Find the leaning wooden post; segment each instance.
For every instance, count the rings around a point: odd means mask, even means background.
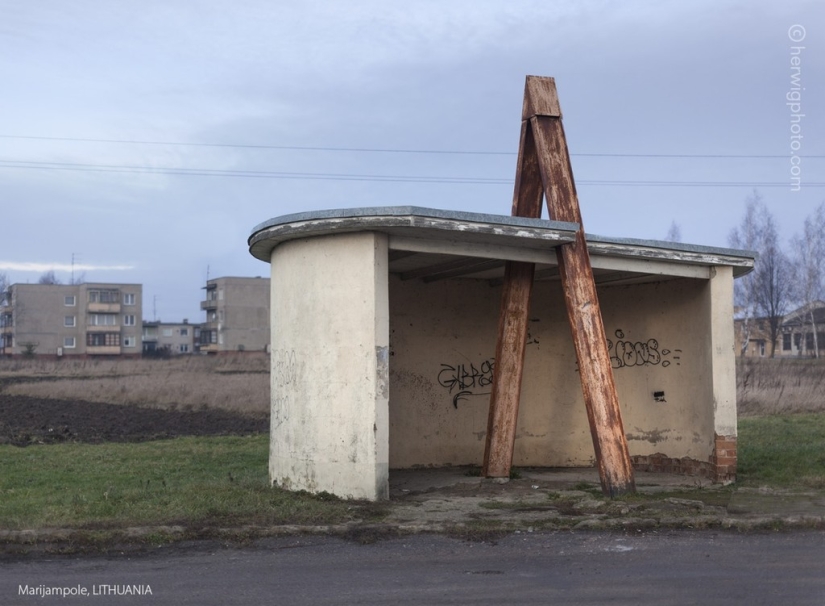
[[[576,192],[554,79],[550,78],[527,77],[522,120],[529,120],[536,146],[546,202],[551,220],[574,222],[580,224],[574,241],[557,248],[560,275],[579,368],[580,376],[603,492],[611,498],[635,490],[634,475],[622,421],[600,308]]]
[[[505,266],[505,275],[498,326],[498,337],[496,350],[482,474],[486,477],[509,477],[512,464],[523,370],[530,302],[535,268],[534,263],[508,261]],[[529,124],[523,121],[521,133],[512,215],[540,219],[543,194],[536,150]]]

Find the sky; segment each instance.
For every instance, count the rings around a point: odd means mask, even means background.
[[[201,321],[200,302],[207,276],[268,276],[269,266],[248,254],[247,239],[256,224],[293,212],[338,208],[407,205],[496,214],[510,213],[525,75],[555,77],[586,232],[607,236],[664,239],[674,221],[686,243],[722,246],[743,215],[747,198],[757,191],[778,221],[783,239],[801,232],[804,218],[825,200],[825,4],[821,0],[640,2],[491,0],[326,1],[199,0],[0,0],[0,270],[14,283],[34,282],[50,269],[64,282],[75,279],[143,284],[144,320]]]

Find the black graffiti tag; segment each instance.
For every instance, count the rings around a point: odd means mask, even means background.
[[[657,339],[653,338],[643,341],[635,341],[624,340],[624,332],[619,328],[614,334],[619,339],[615,342],[608,340],[608,349],[610,353],[611,365],[614,369],[639,366],[652,365],[670,366],[671,362],[665,358],[671,354],[671,350],[665,349],[661,350]],[[678,356],[673,357],[678,360]]]
[[[472,390],[491,386],[493,379],[494,359],[490,358],[481,363],[477,368],[474,363],[467,364],[461,363],[454,366],[442,363],[438,378],[439,385],[448,389],[451,394],[458,389],[453,398],[453,407],[458,408],[458,401],[469,395],[481,395]]]

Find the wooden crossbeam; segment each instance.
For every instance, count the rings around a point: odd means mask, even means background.
[[[575,241],[557,248],[560,277],[579,367],[581,383],[603,492],[611,498],[635,490],[635,481],[622,421],[600,308],[569,157],[554,79],[529,76],[526,81],[522,120],[522,129],[513,208],[513,215],[539,217],[543,192],[551,220],[579,223]],[[483,470],[486,477],[507,477],[511,468],[523,368],[530,298],[534,269],[531,263],[531,267],[505,273]]]

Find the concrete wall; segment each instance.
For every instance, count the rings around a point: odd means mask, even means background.
[[[735,432],[735,395],[733,391],[732,276],[729,268],[722,268],[714,280],[677,279],[647,284],[598,288],[631,455],[662,453],[674,458],[688,457],[706,463],[713,454],[715,431]],[[483,454],[501,288],[491,288],[486,281],[448,280],[426,284],[418,280],[401,281],[393,275],[390,279],[390,467],[400,468],[418,465],[481,464]],[[515,466],[589,466],[595,458],[560,284],[537,283],[534,290],[522,395],[514,457]],[[654,392],[664,392],[664,401],[655,401]],[[714,425],[714,406],[719,404],[718,423]]]
[[[380,499],[388,497],[388,348],[387,243],[385,235],[359,232],[286,242],[275,248],[271,255],[272,399],[270,455],[270,480],[286,488],[325,491],[356,498]]]

